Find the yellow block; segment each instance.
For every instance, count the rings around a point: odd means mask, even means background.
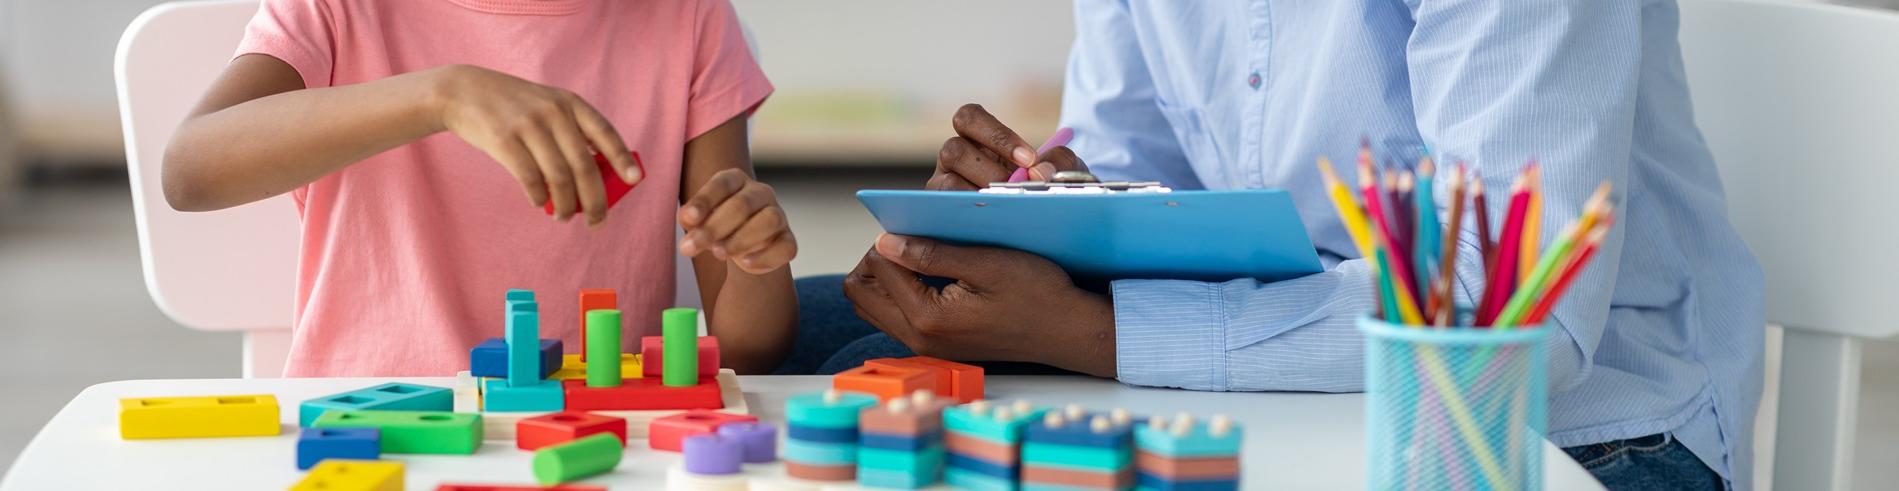
[[[556,380],[581,379],[586,379],[586,363],[581,361],[578,354],[565,354],[563,358],[563,366],[548,378]],[[642,378],[642,363],[641,354],[621,353],[621,367],[622,378]]]
[[[327,459],[321,461],[306,474],[305,478],[289,489],[293,491],[402,491],[404,487],[404,468],[402,463],[397,461],[383,461]]]
[[[280,434],[279,405],[272,394],[186,397],[130,398],[120,399],[119,425],[122,439],[145,439],[249,436],[272,436]]]

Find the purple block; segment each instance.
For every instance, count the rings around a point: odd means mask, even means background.
[[[777,440],[775,426],[770,424],[754,422],[743,422],[723,425],[718,428],[718,434],[723,437],[741,442],[744,463],[768,463],[776,460],[776,444]]]
[[[683,443],[684,465],[687,472],[700,475],[728,475],[740,473],[743,446],[738,440],[727,438],[712,434],[701,434],[687,437]]]

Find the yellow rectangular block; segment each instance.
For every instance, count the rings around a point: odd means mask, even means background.
[[[276,397],[267,394],[213,396],[136,398],[120,399],[119,422],[121,437],[125,439],[145,439],[256,436],[272,436],[280,434],[280,412]]]
[[[563,364],[561,368],[548,377],[555,380],[586,379],[586,362],[581,361],[578,354],[565,354],[563,358]],[[641,378],[642,361],[640,354],[632,353],[621,353],[622,378]]]
[[[390,461],[326,459],[321,461],[306,474],[305,478],[289,489],[292,491],[402,491],[404,487],[404,468],[402,462]]]

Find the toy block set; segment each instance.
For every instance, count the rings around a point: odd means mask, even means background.
[[[774,426],[751,421],[739,421],[719,425],[716,432],[695,434],[685,437],[680,445],[684,460],[683,464],[668,470],[666,489],[678,491],[746,491],[751,489],[751,480],[741,475],[744,464],[761,464],[775,461],[777,453],[777,432]]]
[[[982,399],[984,391],[984,373],[981,367],[924,356],[905,358],[886,358],[870,360],[862,366],[839,373],[833,377],[833,388],[840,391],[860,392],[876,396],[882,402],[926,389],[963,403]]]
[[[1032,422],[1039,423],[1047,410],[1036,408],[1026,401],[1018,400],[1011,405],[992,404],[988,401],[978,401],[944,410],[945,445],[948,452],[944,480],[951,485],[966,489],[992,491],[1011,491],[1017,489],[1017,482],[1020,478],[1020,452],[1025,428]]]
[[[954,399],[936,397],[929,389],[914,391],[909,397],[892,398],[882,405],[863,409],[859,417],[859,448],[857,458],[857,481],[864,486],[895,489],[918,489],[940,480],[946,459],[943,437],[943,409],[956,405]]]
[[[1241,428],[1224,415],[1217,415],[1203,422],[1184,412],[1170,421],[1157,416],[1150,419],[1148,424],[1135,428],[1134,434],[1136,446],[1135,463],[1140,488],[1160,491],[1179,490],[1226,490],[1239,488],[1240,468],[1239,454],[1243,438]]]
[[[1132,441],[1132,419],[1128,413],[1118,409],[1108,414],[1090,414],[1081,407],[1070,405],[1062,411],[1047,411],[1041,421],[1031,423],[1024,428],[1020,474],[1024,488],[1047,486],[1082,489],[1119,490],[1131,488],[1135,483]]]

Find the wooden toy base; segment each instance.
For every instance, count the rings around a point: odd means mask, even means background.
[[[477,380],[467,372],[457,373],[457,380],[453,388],[455,412],[481,413],[485,440],[513,441],[515,435],[516,423],[523,419],[544,415],[549,412],[483,412],[478,409]],[[730,369],[721,369],[717,376],[724,408],[717,411],[737,414],[751,414],[735,372]],[[633,411],[588,411],[592,413],[618,417],[627,420],[627,438],[645,438],[648,424],[653,419],[678,413],[684,410],[637,410]]]

